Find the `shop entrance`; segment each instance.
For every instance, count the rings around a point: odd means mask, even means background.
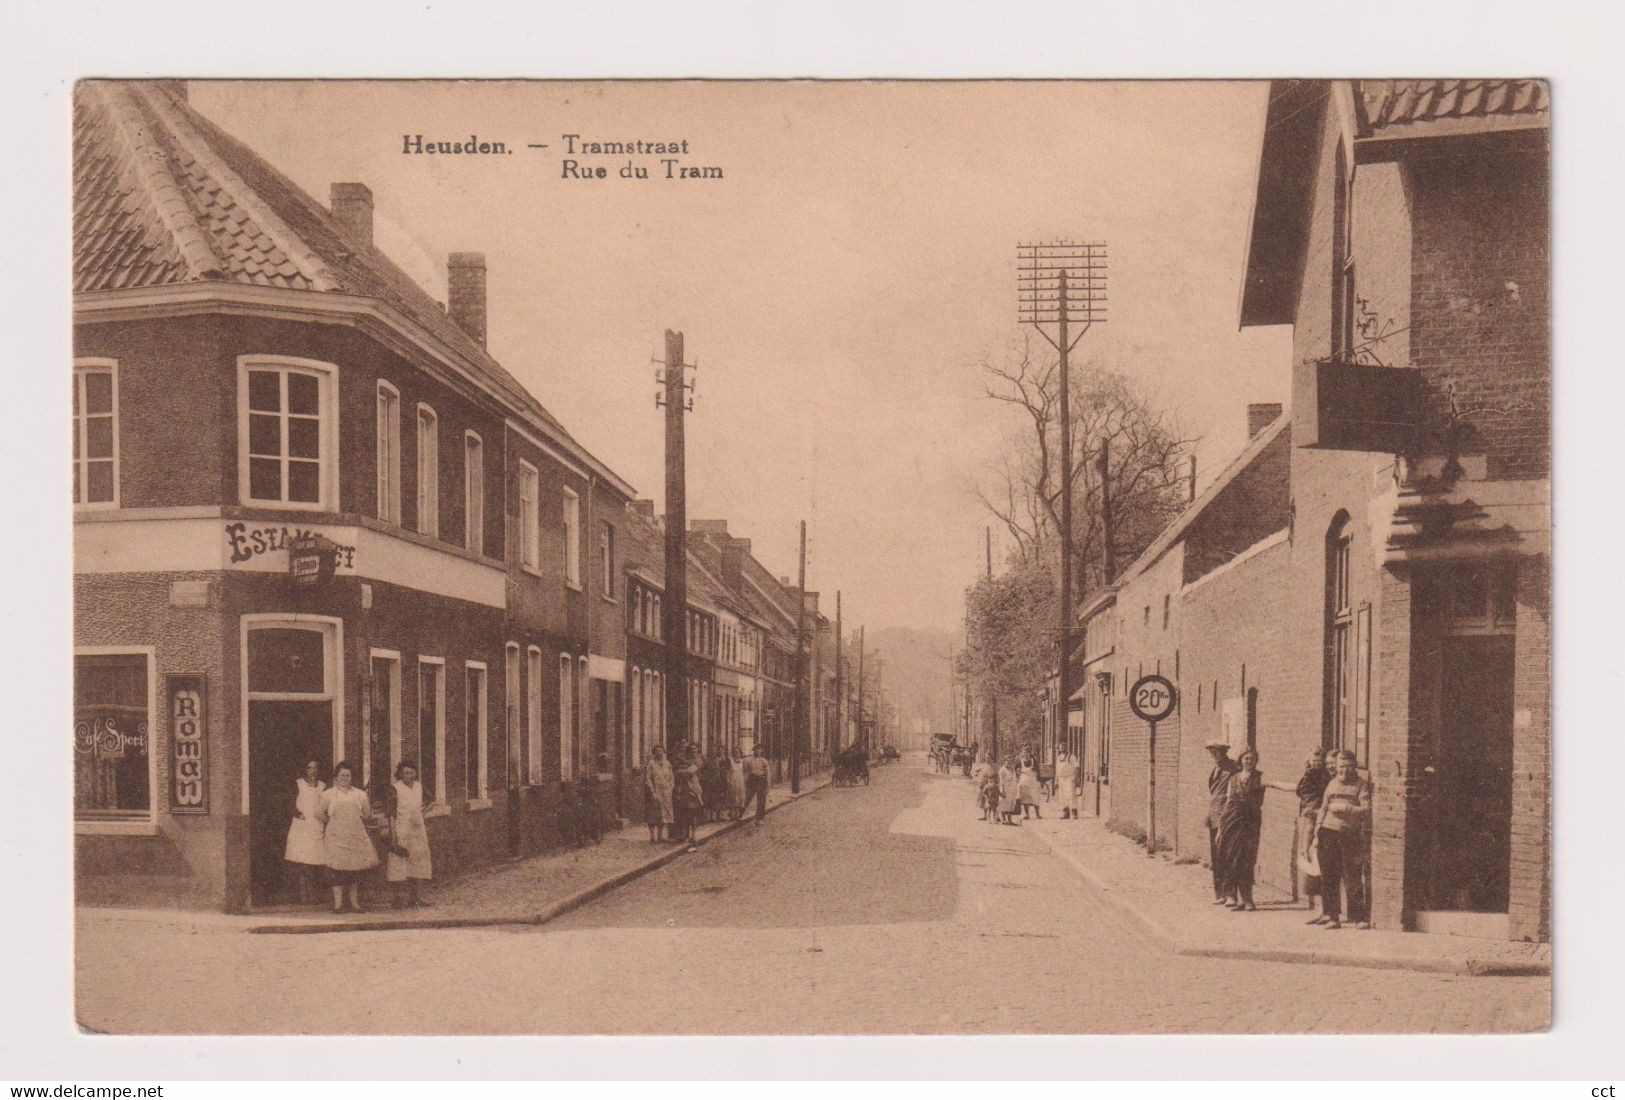
[[[250,904],[258,906],[284,903],[296,897],[296,877],[283,858],[297,792],[296,780],[311,759],[318,763],[323,782],[331,786],[335,762],[336,718],[339,709],[338,622],[314,617],[266,616],[245,616],[243,646],[246,776],[249,825],[249,866]]]
[[[282,700],[258,700],[249,702],[250,784],[251,901],[255,906],[291,902],[295,898],[293,872],[283,859],[296,791],[295,781],[309,760],[318,761],[324,782],[331,786],[333,733],[331,703]]]
[[[1443,640],[1440,735],[1422,821],[1428,855],[1419,877],[1422,893],[1418,925],[1449,925],[1444,913],[1504,914],[1508,911],[1512,790],[1514,639],[1510,633],[1447,637]]]

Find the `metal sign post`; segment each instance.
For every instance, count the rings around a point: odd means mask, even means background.
[[[1130,710],[1149,725],[1148,750],[1148,827],[1146,845],[1149,858],[1156,855],[1156,784],[1155,757],[1157,724],[1174,711],[1178,694],[1172,683],[1164,677],[1155,674],[1142,677],[1133,684],[1129,696]]]

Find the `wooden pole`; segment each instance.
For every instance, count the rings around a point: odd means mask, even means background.
[[[797,648],[795,694],[795,719],[791,732],[790,784],[792,793],[800,793],[800,761],[804,729],[808,716],[808,707],[806,679],[806,655],[805,628],[806,606],[806,522],[801,520],[798,581]]]
[[[686,530],[686,487],[684,421],[686,398],[683,333],[665,331],[664,399],[666,456],[664,575],[664,637],[666,653],[666,738],[669,744],[674,730],[678,741],[689,738],[688,676],[687,671]]]

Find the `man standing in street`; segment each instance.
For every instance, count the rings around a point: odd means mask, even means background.
[[[1227,899],[1227,893],[1218,856],[1218,831],[1231,776],[1239,769],[1239,765],[1228,758],[1229,745],[1224,739],[1216,737],[1207,742],[1206,746],[1215,762],[1208,778],[1210,801],[1205,821],[1210,836],[1210,864],[1212,871],[1214,890],[1214,904],[1223,904]]]
[[[755,822],[758,826],[763,823],[768,787],[768,762],[761,754],[759,747],[753,746],[750,754],[743,762],[745,777],[745,806],[748,807],[753,797],[756,803]]]

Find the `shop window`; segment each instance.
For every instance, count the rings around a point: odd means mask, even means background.
[[[416,530],[421,534],[439,538],[439,513],[438,418],[433,409],[421,403],[417,409],[417,507]]]
[[[149,735],[152,699],[151,656],[144,652],[76,654],[74,665],[74,720],[73,741],[75,818],[85,822],[148,822],[152,811],[152,748]]]
[[[445,695],[444,662],[437,658],[420,658],[418,703],[419,765],[420,780],[424,788],[440,806],[446,805],[445,784]]]
[[[110,360],[82,360],[75,366],[73,390],[73,504],[82,507],[116,507],[118,502],[117,366]]]
[[[370,654],[371,664],[370,739],[363,749],[363,776],[356,781],[374,784],[379,777],[390,775],[401,756],[401,717],[400,713],[401,679],[399,654],[393,651],[373,650]]]
[[[578,494],[566,487],[562,495],[562,524],[563,528],[562,563],[566,580],[570,586],[579,588],[581,584],[580,569],[581,565],[580,528],[580,502]]]
[[[384,522],[394,524],[400,523],[400,400],[398,391],[387,382],[379,381],[377,391],[376,429],[377,497],[377,517]]]
[[[249,504],[329,510],[337,508],[335,382],[332,365],[300,360],[243,358],[240,362],[239,488],[241,500]]]
[[[479,435],[468,431],[465,435],[464,460],[465,504],[465,547],[476,554],[484,554],[485,500],[485,478],[483,454],[483,443]]]
[[[537,468],[521,459],[519,481],[519,525],[520,563],[523,568],[534,573],[540,573],[539,476]]]
[[[487,686],[487,668],[483,663],[467,662],[465,666],[464,722],[465,748],[465,794],[470,803],[483,803],[488,797]]]

